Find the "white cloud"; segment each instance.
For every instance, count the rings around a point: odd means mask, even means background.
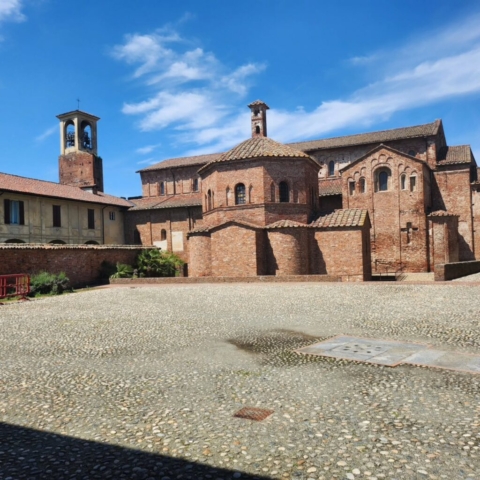
[[[143,155],[148,154],[152,152],[161,145],[160,142],[159,144],[149,145],[136,149],[136,153]]]
[[[137,34],[127,35],[123,44],[115,46],[111,53],[113,57],[135,67],[133,77],[142,81],[146,87],[147,95],[145,99],[135,102],[125,102],[122,109],[123,114],[139,116],[138,127],[143,131],[159,130],[172,127],[178,132],[203,130],[211,127],[229,114],[231,107],[227,108],[226,104],[231,103],[232,96],[241,97],[247,93],[251,78],[265,69],[264,65],[251,62],[233,69],[228,68],[211,52],[207,52],[199,46],[194,46],[169,27],[165,27],[151,34]],[[180,139],[184,137],[180,132]]]
[[[42,141],[49,137],[58,131],[58,124],[47,129],[41,134],[35,137],[35,139],[37,142],[41,142]]]
[[[21,0],[0,0],[0,22],[11,21],[20,22],[26,19],[25,15],[21,11],[23,6]]]
[[[287,142],[325,136],[341,129],[367,127],[389,118],[395,113],[466,95],[480,94],[480,14],[471,16],[407,41],[393,50],[372,52],[349,59],[352,68],[361,68],[375,80],[347,96],[320,103],[317,107],[308,109],[300,108],[290,111],[273,108],[269,111],[268,129],[271,136],[277,140]],[[140,116],[139,128],[146,131],[170,128],[178,145],[184,145],[190,155],[224,150],[249,137],[249,115],[244,106],[238,111],[237,104],[249,91],[251,78],[266,68],[264,63],[248,63],[228,70],[213,54],[197,47],[179,51],[179,47],[189,43],[171,31],[168,36],[151,35],[127,37],[124,45],[116,47],[117,57],[133,65],[140,65],[133,75],[143,77],[150,95],[144,100],[135,103],[125,102],[122,113]],[[148,48],[138,50],[138,44],[147,44]],[[119,51],[124,52],[123,56],[118,56]],[[140,42],[140,37],[147,37]]]

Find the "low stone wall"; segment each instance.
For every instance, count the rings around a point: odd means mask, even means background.
[[[53,273],[65,272],[74,287],[82,287],[99,282],[100,268],[103,261],[107,261],[114,264],[118,262],[126,264],[133,265],[135,258],[139,251],[150,247],[132,246],[90,245],[50,245],[28,244],[14,244],[10,245],[0,245],[0,275],[25,273],[34,274],[44,270]]]
[[[435,265],[434,271],[435,277],[435,281],[446,281],[451,280],[476,273],[480,272],[480,261],[466,261],[464,262],[459,262]]]
[[[341,277],[326,275],[294,275],[290,276],[262,276],[240,277],[168,277],[160,278],[114,279],[110,279],[110,284],[119,285],[150,285],[173,284],[230,283],[264,283],[287,282],[331,282],[352,281]]]

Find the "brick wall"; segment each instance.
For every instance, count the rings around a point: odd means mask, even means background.
[[[280,276],[297,275],[304,275],[309,273],[308,243],[309,239],[309,231],[304,228],[279,228],[270,230],[269,229],[267,234],[270,247],[268,257],[268,273],[274,275]]]
[[[361,161],[349,166],[342,174],[343,208],[359,208],[368,209],[371,222],[372,268],[374,272],[394,271],[403,265],[408,272],[421,272],[428,271],[427,250],[427,227],[426,212],[428,205],[425,190],[430,188],[430,174],[427,166],[414,160],[386,149],[379,149]],[[382,169],[388,169],[390,174],[387,191],[375,191],[375,180]],[[365,179],[365,192],[360,191],[360,178]],[[415,180],[415,188],[410,188],[410,180],[413,176]],[[405,175],[405,189],[401,183],[401,175]],[[350,182],[354,182],[355,187],[352,192]]]
[[[211,240],[209,232],[197,233],[190,235],[188,240],[189,246],[189,251],[188,272],[190,277],[198,277],[209,276],[212,274],[211,263]]]
[[[355,229],[343,228],[321,229],[315,230],[311,253],[311,273],[318,274],[327,274],[333,276],[339,276],[349,281],[361,281],[370,279],[368,265],[370,262],[370,252],[366,244],[368,240],[366,233],[368,234],[368,229],[364,227]]]
[[[160,247],[164,250],[172,251],[179,256],[185,261],[188,261],[188,251],[187,232],[195,228],[202,226],[203,222],[202,217],[201,207],[185,207],[181,208],[172,208],[130,211],[126,212],[125,219],[125,235],[127,244],[134,244],[134,232],[136,228],[139,233],[142,245],[153,245]],[[174,242],[173,239],[176,234],[179,239],[181,232],[182,242]],[[165,230],[166,236],[166,245],[162,240],[162,230]]]
[[[435,266],[434,274],[435,276],[435,281],[446,281],[451,280],[480,272],[480,261],[468,261],[464,262],[460,262],[445,264],[440,264]]]
[[[212,276],[218,277],[221,276],[254,276],[258,275],[258,271],[259,255],[264,252],[257,252],[257,235],[262,234],[255,229],[232,224],[214,229],[211,233],[211,266]]]
[[[470,181],[470,168],[462,165],[457,167],[450,165],[448,170],[441,170],[434,172],[433,195],[433,210],[446,210],[450,213],[458,215],[459,249],[459,261],[474,260],[473,226],[472,209],[472,199]]]
[[[85,152],[74,152],[59,156],[59,175],[60,183],[74,186],[91,185],[96,184],[99,191],[103,191],[103,172],[102,159],[92,154]]]
[[[99,280],[101,262],[106,261],[114,264],[118,262],[133,265],[136,256],[142,247],[123,246],[107,247],[109,246],[63,245],[0,245],[0,275],[24,273],[33,274],[44,270],[53,273],[65,272],[74,287],[80,287],[95,283]]]
[[[164,195],[168,195],[190,193],[193,191],[193,178],[199,178],[198,187],[200,192],[203,189],[197,172],[201,165],[195,165],[193,166],[180,167],[169,169],[165,169],[141,172],[142,190],[142,196],[147,197],[160,195],[160,184],[164,181]]]
[[[458,262],[459,258],[458,231],[458,217],[454,216],[432,216],[428,218],[429,224],[429,240],[430,244],[429,248],[431,269],[437,265],[455,262]]]
[[[317,175],[319,167],[310,160],[281,158],[279,159],[264,158],[254,160],[225,162],[225,164],[215,164],[202,173],[202,180],[204,199],[203,214],[206,225],[215,225],[230,220],[241,220],[263,226],[281,219],[290,219],[303,223],[307,223],[311,217],[313,212],[318,210],[318,186]],[[235,186],[241,183],[246,186],[246,205],[235,205]],[[289,202],[280,203],[279,192],[279,182],[287,182],[289,189]],[[212,209],[207,205],[206,196],[210,190],[212,196]]]

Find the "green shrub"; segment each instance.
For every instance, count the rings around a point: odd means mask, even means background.
[[[122,264],[118,262],[117,261],[116,268],[116,273],[112,274],[109,278],[130,278],[133,276],[134,270],[132,266],[126,264]]]
[[[147,249],[142,251],[137,255],[136,264],[138,271],[140,277],[171,277],[176,276],[177,271],[183,266],[184,262],[176,255],[170,252],[163,252],[159,249]]]
[[[53,274],[45,271],[39,273],[32,276],[30,282],[30,295],[34,296],[38,294],[51,294],[58,295],[71,288],[69,279],[63,271],[57,274]]]

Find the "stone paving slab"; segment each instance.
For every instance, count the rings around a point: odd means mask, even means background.
[[[299,349],[295,351],[302,354],[316,355],[341,359],[345,359],[393,367],[403,364],[410,364],[420,366],[441,368],[451,370],[456,370],[471,373],[480,373],[480,355],[474,355],[455,352],[448,352],[430,348],[427,344],[406,343],[380,339],[370,339],[348,336],[340,336]]]
[[[297,350],[298,353],[326,356],[330,357],[360,361],[388,366],[395,366],[411,356],[416,352],[425,349],[427,345],[386,340],[368,339],[349,336],[339,336],[332,339],[302,348]]]

